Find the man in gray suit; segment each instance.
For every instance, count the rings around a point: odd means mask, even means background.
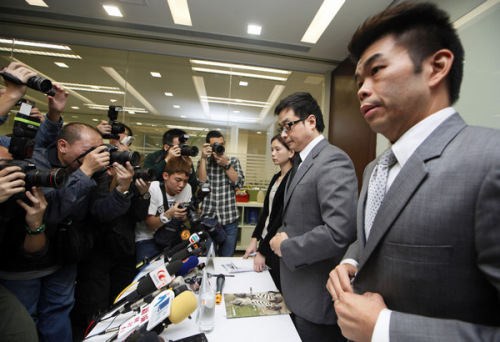
[[[377,212],[372,212],[376,192],[372,192],[384,167],[376,160],[366,167],[358,209],[358,239],[349,249],[342,263],[331,272],[327,287],[332,296],[342,332],[347,338],[357,341],[458,341],[500,340],[500,131],[468,126],[450,105],[458,99],[463,70],[463,47],[446,14],[431,3],[403,3],[369,19],[356,31],[348,48],[358,60],[355,78],[357,82],[361,111],[372,130],[382,134],[390,140],[397,163],[388,169],[385,188],[377,194],[383,197]]]
[[[315,99],[308,93],[295,93],[282,100],[275,109],[280,127],[278,131],[289,147],[296,152],[296,159],[290,175],[284,199],[283,226],[270,242],[270,246],[280,258],[280,271],[283,295],[286,303],[294,315],[294,321],[302,341],[337,341],[344,340],[337,325],[332,300],[324,285],[328,278],[329,271],[339,263],[348,246],[354,241],[356,236],[355,217],[357,198],[357,180],[352,162],[345,152],[329,143],[321,134],[325,128],[322,113]]]

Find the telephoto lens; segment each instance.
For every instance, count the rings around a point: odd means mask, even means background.
[[[35,90],[45,93],[51,91],[52,87],[52,82],[48,79],[38,76],[32,76],[26,82],[27,86]]]
[[[25,181],[26,183],[26,188],[30,188],[33,186],[48,187],[55,188],[59,189],[65,186],[68,178],[68,174],[65,169],[60,168],[56,168],[51,170],[33,170],[26,173]]]
[[[219,143],[215,143],[211,145],[212,149],[212,151],[219,155],[223,155],[225,151],[225,147],[221,144]]]
[[[182,144],[184,145],[180,145],[181,153],[182,156],[189,156],[194,157],[198,155],[199,149],[195,146],[189,146],[186,144]]]
[[[133,178],[134,180],[138,179],[142,179],[145,181],[154,181],[155,179],[155,175],[153,170],[148,168],[148,169],[135,170]]]
[[[102,144],[107,147],[106,151],[110,153],[110,161],[109,166],[116,162],[126,167],[127,160],[134,167],[139,166],[140,162],[140,154],[136,151],[118,151],[118,147],[108,144]]]

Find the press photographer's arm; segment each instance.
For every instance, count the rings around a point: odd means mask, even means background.
[[[5,118],[9,112],[16,104],[25,94],[27,89],[26,85],[19,85],[8,81],[4,79],[4,82],[6,87],[4,92],[0,98],[0,118]],[[38,75],[35,72],[26,67],[22,64],[17,62],[12,62],[6,67],[1,70],[2,72],[6,72],[16,77],[20,80],[25,83],[30,77]]]

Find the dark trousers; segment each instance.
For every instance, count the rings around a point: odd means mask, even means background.
[[[347,340],[341,333],[341,331],[338,325],[329,325],[317,324],[304,319],[296,315],[292,315],[293,321],[300,337],[303,342],[346,342]]]

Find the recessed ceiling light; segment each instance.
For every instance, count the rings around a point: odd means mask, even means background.
[[[151,76],[153,77],[160,78],[162,77],[160,73],[158,72],[150,72]]]
[[[107,13],[108,15],[118,17],[123,17],[123,16],[120,10],[115,6],[103,5],[103,7]]]
[[[261,33],[262,27],[260,25],[250,24],[248,26],[247,33],[249,34],[256,35],[260,35]]]
[[[183,118],[187,118],[187,116],[186,115],[182,115],[179,117]]]
[[[48,5],[42,0],[26,0],[26,1],[29,5],[36,6],[44,7],[48,7]]]
[[[138,125],[144,125],[140,122],[135,123]]]
[[[256,134],[262,134],[262,132],[261,131],[257,131]]]
[[[128,111],[129,114],[134,115],[135,115],[135,111]]]
[[[210,73],[222,74],[229,75],[245,77],[256,78],[271,80],[284,82],[287,81],[287,77],[281,77],[258,74],[239,72],[227,70],[215,69],[208,68],[192,67],[192,70],[195,71]]]
[[[60,62],[54,62],[56,65],[62,68],[69,68],[69,66],[64,63]]]
[[[76,110],[81,109],[77,106],[72,106],[71,109],[75,109]]]
[[[180,105],[173,105],[173,108],[179,109],[180,107]]]
[[[82,59],[81,56],[74,54],[67,54],[57,53],[45,51],[33,50],[21,49],[15,48],[13,49],[9,47],[0,47],[0,51],[6,51],[10,53],[12,52],[16,53],[29,54],[42,56],[46,56],[62,58],[77,59]]]
[[[163,93],[167,96],[172,97],[173,95],[173,93],[169,92],[167,92]]]
[[[239,84],[241,86],[248,86],[248,82],[244,81],[240,81]]]
[[[309,26],[301,40],[303,42],[315,44],[319,39],[331,22],[342,6],[346,0],[324,0],[318,11]]]
[[[115,99],[110,99],[110,102],[115,103],[113,102],[117,102],[117,100]]]
[[[77,119],[79,117],[75,115],[74,115],[71,117]]]
[[[192,22],[191,19],[188,5],[187,0],[167,0],[173,19],[174,23],[179,25],[192,26]]]
[[[233,113],[237,114],[241,112],[239,110],[235,110],[234,109]]]
[[[240,64],[229,63],[210,61],[204,60],[190,59],[190,64],[196,64],[214,66],[223,67],[233,69],[239,69],[257,71],[269,73],[275,73],[287,75],[291,75],[291,71],[287,70],[270,68],[253,66]]]
[[[97,122],[100,120],[94,118],[94,119],[91,120]]]
[[[13,39],[0,39],[0,43],[4,44],[15,45],[30,46],[46,48],[50,49],[67,50],[71,50],[71,48],[67,46],[63,45],[54,44],[37,42],[19,40],[17,39],[11,40]]]

